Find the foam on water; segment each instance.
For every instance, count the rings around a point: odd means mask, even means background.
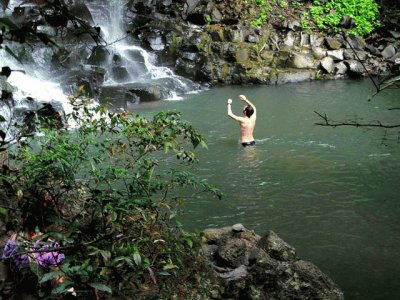
[[[200,89],[199,85],[177,75],[168,67],[158,66],[156,60],[154,53],[149,52],[137,45],[135,45],[135,41],[128,37],[125,27],[123,23],[126,5],[126,1],[120,0],[103,1],[89,1],[88,6],[91,12],[96,26],[101,28],[102,37],[107,43],[111,54],[105,67],[107,71],[106,76],[106,85],[116,85],[122,83],[147,82],[156,81],[162,79],[169,79],[168,84],[171,84],[168,100],[183,100],[177,95]],[[129,76],[123,79],[113,76],[113,69],[115,66],[115,61],[113,61],[116,57],[120,58],[120,66],[125,69]]]
[[[0,66],[7,66],[14,70],[22,70],[20,71],[13,71],[6,81],[13,87],[13,97],[16,106],[25,106],[23,104],[27,97],[33,98],[33,100],[42,103],[56,102],[61,105],[65,113],[73,112],[67,96],[62,90],[60,84],[48,80],[48,76],[38,71],[34,71],[31,66],[22,64],[15,61],[14,59],[3,52],[0,58]]]

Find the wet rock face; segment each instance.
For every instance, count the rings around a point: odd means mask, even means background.
[[[158,60],[156,64],[171,68],[178,74],[198,82],[205,82],[212,85],[223,84],[276,84],[309,80],[321,78],[365,76],[367,68],[373,74],[383,74],[400,62],[400,50],[397,41],[400,35],[398,18],[391,19],[385,16],[385,24],[367,39],[368,44],[363,38],[349,35],[332,34],[324,36],[316,32],[311,33],[302,28],[300,20],[294,16],[287,17],[282,11],[272,10],[268,18],[269,22],[257,27],[250,24],[260,16],[260,7],[256,5],[256,1],[240,0],[231,1],[175,0],[128,0],[126,4],[126,10],[123,21],[134,38],[139,38],[142,47],[155,54]],[[93,17],[89,11],[87,2],[80,0],[71,0],[66,3],[72,14],[80,19],[86,29],[76,28],[67,18],[62,10],[47,10],[41,15],[39,5],[47,1],[34,1],[28,5],[16,7],[13,15],[15,22],[26,20],[38,23],[47,21],[48,26],[40,26],[40,30],[54,32],[62,28],[64,48],[54,54],[52,62],[60,73],[81,72],[80,66],[85,65],[103,66],[112,56],[108,48],[97,45],[101,31],[101,27],[93,27]],[[138,77],[146,68],[140,60],[133,58],[134,68],[127,73],[126,65],[114,65],[109,75],[118,82]],[[345,28],[352,27],[354,21],[347,17],[341,20],[341,26]],[[360,59],[366,68],[354,62]],[[92,49],[85,47],[86,43],[93,45]],[[296,0],[305,4],[311,1]],[[93,86],[92,82],[84,85]]]
[[[333,281],[318,268],[310,262],[304,261],[298,258],[293,247],[284,241],[272,231],[268,231],[262,238],[242,225],[238,224],[233,226],[219,229],[208,229],[203,232],[206,242],[204,249],[205,256],[210,261],[219,282],[219,291],[213,291],[213,299],[339,299],[344,299],[343,294]]]
[[[230,1],[202,1],[196,0],[174,1],[153,1],[131,0],[129,4],[137,10],[131,15],[134,35],[142,37],[144,47],[158,55],[160,62],[169,66],[180,75],[210,84],[240,84],[255,83],[276,84],[323,78],[333,78],[349,76],[365,76],[367,68],[372,74],[378,74],[390,68],[400,56],[397,44],[393,42],[399,34],[400,30],[391,27],[387,32],[391,39],[383,41],[379,35],[366,43],[363,38],[349,35],[332,34],[327,36],[317,33],[310,33],[302,29],[301,22],[294,17],[272,19],[274,14],[282,14],[271,10],[270,22],[256,28],[249,23],[259,17],[259,8],[251,1],[242,0]],[[354,21],[349,17],[341,19],[341,26],[345,28],[353,26]],[[360,60],[366,66],[363,70],[354,66],[352,60]],[[383,58],[384,62],[378,65],[374,62]]]

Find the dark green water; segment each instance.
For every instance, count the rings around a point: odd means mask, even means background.
[[[181,101],[164,101],[141,107],[138,112],[144,112],[174,109],[181,111],[184,119],[189,121],[206,136],[209,149],[199,152],[200,163],[194,168],[197,173],[219,187],[226,195],[221,201],[204,194],[188,201],[182,221],[188,230],[227,226],[240,222],[260,235],[271,229],[295,247],[299,256],[316,264],[343,289],[346,299],[400,299],[400,217],[400,144],[397,139],[400,130],[368,129],[348,127],[329,128],[314,125],[319,119],[313,111],[325,113],[332,119],[341,120],[358,118],[363,122],[379,120],[385,123],[400,122],[400,110],[387,110],[399,106],[400,90],[385,91],[368,103],[368,96],[373,93],[373,85],[368,81],[328,81],[274,86],[226,87],[213,89],[196,94],[188,95]],[[244,94],[257,105],[258,115],[255,133],[257,147],[243,149],[239,144],[239,126],[226,116],[226,98],[234,98],[233,109],[239,115],[243,105],[236,97],[240,94]]]

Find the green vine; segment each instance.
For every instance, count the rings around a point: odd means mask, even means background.
[[[268,20],[268,16],[269,8],[265,0],[255,0],[256,6],[257,4],[260,8],[259,16],[258,18],[251,21],[251,25],[254,27],[257,27],[262,25]]]
[[[340,32],[339,24],[343,17],[347,16],[351,18],[355,21],[355,26],[348,31],[350,33],[363,36],[373,31],[381,23],[377,19],[379,8],[377,4],[374,0],[330,0],[327,4],[322,4],[319,0],[315,0],[310,8],[310,13],[314,21],[318,28],[323,29],[331,28],[336,32]]]

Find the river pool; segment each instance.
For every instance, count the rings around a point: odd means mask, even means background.
[[[235,86],[214,88],[200,93],[187,95],[180,101],[165,101],[141,105],[133,110],[139,113],[166,110],[177,110],[182,112],[183,118],[191,122],[207,138],[208,150],[199,151],[200,162],[194,169],[196,173],[221,189],[225,196],[220,201],[204,194],[188,200],[181,220],[186,228],[191,230],[225,226],[241,223],[261,235],[268,230],[273,230],[287,242],[295,247],[299,257],[314,263],[333,279],[344,291],[346,299],[400,299],[400,217],[400,156],[399,129],[394,129],[341,127],[333,128],[313,125],[320,120],[313,110],[327,114],[329,118],[336,120],[356,119],[362,122],[379,120],[383,123],[400,123],[400,110],[388,110],[399,106],[400,90],[386,90],[368,102],[368,97],[374,93],[374,87],[369,80],[340,80],[334,81],[311,82],[273,86]],[[226,98],[233,98],[233,112],[240,114],[244,104],[238,100],[238,94],[245,94],[257,107],[257,121],[255,135],[257,146],[243,149],[239,143],[239,125],[226,116]]]

